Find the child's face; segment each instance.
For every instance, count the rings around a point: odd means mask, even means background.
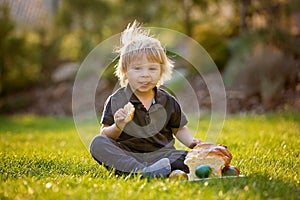
[[[157,84],[161,77],[161,65],[152,61],[149,61],[146,56],[139,56],[131,62],[127,69],[127,73],[126,73],[129,85],[130,85],[134,93],[143,93],[152,92],[152,90]]]

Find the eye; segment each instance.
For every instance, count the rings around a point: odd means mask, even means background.
[[[137,71],[141,70],[141,67],[134,67],[134,70]]]
[[[155,67],[150,67],[149,70],[154,71],[159,70]]]
[[[160,69],[160,65],[152,65],[154,66],[149,66],[149,70],[152,71],[156,71]]]

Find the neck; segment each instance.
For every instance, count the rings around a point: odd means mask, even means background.
[[[151,91],[147,92],[136,92],[138,91],[134,92],[136,96],[140,99],[145,99],[152,98],[150,99],[154,98],[154,90],[152,89]]]
[[[151,108],[153,97],[154,99],[155,93],[153,89],[152,89],[150,93],[150,91],[146,93],[135,93],[136,97],[139,99],[146,109],[147,110],[149,110],[150,106]]]

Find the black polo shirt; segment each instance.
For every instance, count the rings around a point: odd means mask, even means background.
[[[187,119],[176,99],[163,89],[154,87],[155,95],[151,106],[148,111],[132,91],[129,85],[119,89],[107,99],[102,117],[101,123],[104,124],[110,125],[114,124],[114,115],[117,110],[122,107],[130,101],[135,106],[135,111],[133,120],[127,123],[117,141],[129,149],[134,152],[151,152],[165,147],[168,148],[174,148],[174,142],[175,142],[171,128],[180,128],[187,124]]]

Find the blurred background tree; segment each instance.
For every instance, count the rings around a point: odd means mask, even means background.
[[[39,56],[40,52],[36,50],[38,46],[38,38],[29,31],[23,30],[18,34],[16,34],[16,28],[14,23],[9,14],[9,7],[5,4],[0,4],[0,47],[0,95],[2,96],[7,94],[13,91],[26,88],[30,86],[39,80],[39,74],[40,70],[39,63]]]
[[[163,0],[142,0],[138,1],[130,0],[29,0],[25,2],[21,0],[0,0],[0,46],[0,111],[7,102],[12,102],[12,98],[5,99],[6,97],[32,88],[53,86],[58,84],[56,79],[53,79],[54,74],[67,63],[80,63],[95,46],[107,38],[122,31],[128,23],[137,20],[147,26],[161,27],[168,28],[182,32],[199,42],[211,56],[224,77],[226,87],[230,90],[238,90],[243,93],[244,98],[255,95],[258,99],[258,103],[262,102],[267,107],[273,108],[270,102],[280,103],[284,97],[286,90],[291,90],[298,95],[300,88],[299,84],[300,30],[300,0],[272,0],[268,1],[252,0],[175,0],[171,1]],[[108,70],[106,74],[108,81],[115,81],[112,71]],[[192,77],[197,75],[192,69],[187,76]],[[79,64],[70,66],[77,70]]]
[[[283,101],[286,97],[285,92],[288,89],[295,88],[298,77],[299,69],[300,48],[299,31],[299,14],[300,6],[299,1],[278,1],[274,0],[266,2],[262,1],[246,0],[240,1],[240,31],[237,36],[228,41],[228,46],[231,55],[229,60],[226,64],[226,70],[224,76],[224,80],[227,87],[237,88],[243,91],[244,95],[248,98],[255,95],[264,105],[267,110],[272,108]]]

